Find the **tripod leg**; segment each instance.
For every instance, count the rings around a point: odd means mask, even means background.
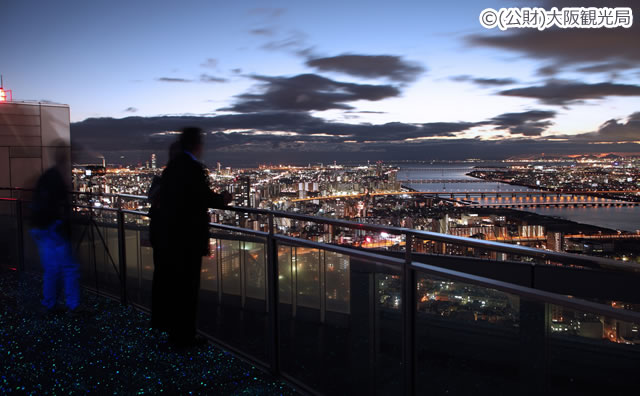
[[[96,222],[92,219],[91,221],[105,249],[105,251],[119,279],[121,280],[119,271],[116,266],[115,262],[112,256],[105,240]]]
[[[86,234],[87,230],[87,226],[86,225],[83,229],[83,230],[76,246],[76,247],[75,251],[78,252],[81,244]]]

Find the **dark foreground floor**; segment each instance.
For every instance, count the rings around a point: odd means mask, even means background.
[[[213,346],[205,346],[190,350],[177,351],[168,345],[166,335],[149,329],[147,315],[108,299],[87,294],[83,295],[85,304],[96,313],[90,316],[75,318],[63,312],[47,316],[40,312],[39,304],[41,279],[30,275],[0,272],[0,394],[13,393],[48,394],[94,393],[105,394],[215,394],[284,395],[295,394],[295,390],[281,381]]]

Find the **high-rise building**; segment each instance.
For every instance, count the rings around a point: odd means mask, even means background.
[[[157,168],[157,164],[156,155],[157,154],[153,153],[151,155],[151,168],[155,170]]]
[[[241,188],[240,186],[241,196],[241,206],[250,207],[251,207],[251,184],[250,177],[246,176],[241,178],[240,177]]]

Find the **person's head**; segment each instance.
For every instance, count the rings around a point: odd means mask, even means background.
[[[203,138],[202,129],[195,127],[187,127],[183,129],[179,142],[181,146],[182,150],[187,151],[191,153],[198,158],[200,158],[202,154],[203,146]]]

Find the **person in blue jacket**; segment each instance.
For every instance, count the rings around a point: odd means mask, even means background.
[[[64,151],[61,147],[55,154],[56,165],[45,171],[38,180],[34,192],[32,204],[32,226],[31,233],[37,245],[43,270],[43,295],[42,304],[47,311],[54,311],[58,295],[58,286],[61,280],[64,288],[65,303],[69,310],[75,311],[80,303],[79,274],[79,265],[72,255],[72,250],[70,240],[70,219],[71,207],[69,189],[64,175],[71,170],[66,165],[68,160]]]

